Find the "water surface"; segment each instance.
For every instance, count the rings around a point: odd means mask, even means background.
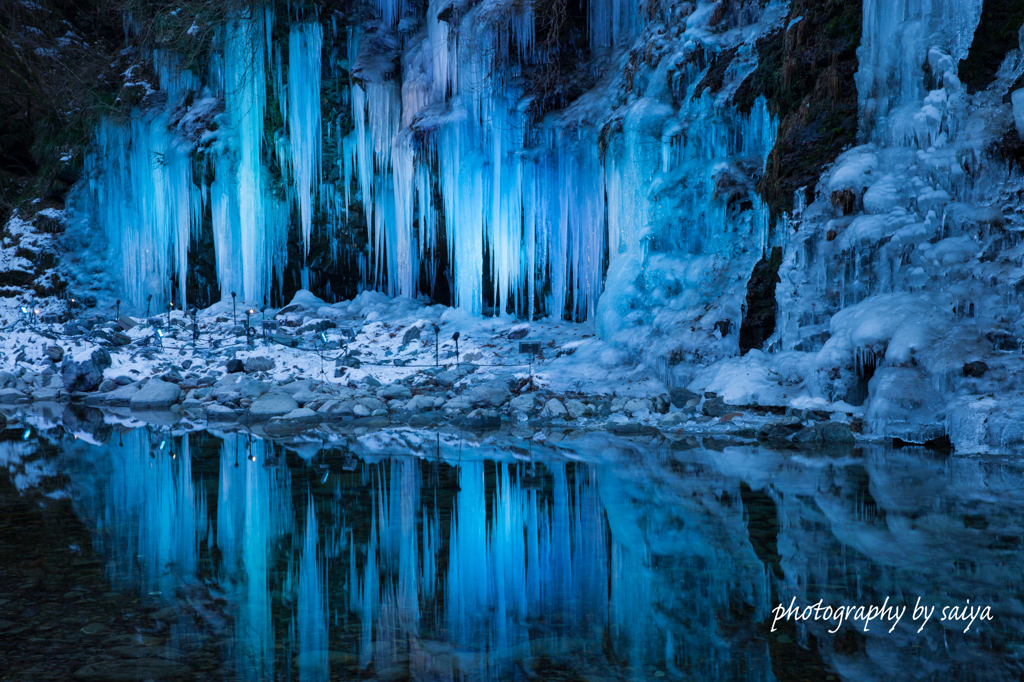
[[[1021,500],[1024,469],[1017,460],[945,457],[922,449],[860,448],[843,452],[783,452],[689,440],[637,442],[593,434],[548,434],[528,441],[406,431],[280,443],[243,434],[112,427],[79,431],[43,424],[4,431],[0,450],[0,492],[5,518],[0,527],[0,626],[9,679],[59,679],[92,664],[79,678],[153,666],[157,673],[206,679],[551,680],[747,680],[1020,679],[1024,619]],[[773,623],[772,607],[795,598],[798,604],[876,604],[989,605],[992,622],[928,622],[920,632],[908,613],[898,625],[846,622],[833,635],[831,622]]]

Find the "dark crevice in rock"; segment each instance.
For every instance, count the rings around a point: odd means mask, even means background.
[[[960,62],[958,73],[960,80],[967,86],[969,93],[983,90],[990,85],[1008,52],[1017,48],[1019,43],[1019,32],[1024,22],[1024,4],[1018,0],[984,0],[979,24],[974,34],[973,41],[966,59]]]
[[[778,136],[757,189],[770,208],[772,223],[783,213],[794,210],[794,193],[802,187],[811,199],[822,168],[833,161],[843,150],[856,144],[858,125],[857,89],[853,79],[858,67],[856,51],[861,39],[862,3],[833,0],[796,0],[791,4],[788,24],[799,17],[803,17],[788,29],[774,32],[757,40],[758,68],[738,89],[734,99],[741,111],[750,111],[758,95],[765,95],[770,110],[779,120]]]
[[[774,247],[767,258],[763,257],[756,265],[748,283],[746,302],[746,311],[740,328],[739,339],[740,352],[744,354],[753,349],[760,349],[775,330],[778,306],[775,294],[777,284],[780,280],[778,273],[782,260],[782,251],[780,247]]]

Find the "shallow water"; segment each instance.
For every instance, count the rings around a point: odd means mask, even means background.
[[[1023,466],[1017,460],[943,457],[921,449],[860,448],[843,453],[777,452],[754,446],[732,447],[696,440],[639,442],[592,434],[569,439],[553,433],[528,441],[406,431],[279,444],[239,434],[111,427],[75,433],[47,426],[6,430],[0,450],[0,593],[1,679],[132,679],[187,677],[199,679],[642,680],[1020,679],[1024,646]],[[910,605],[901,622],[843,622],[778,620],[773,631],[772,607],[795,598],[798,605]],[[963,606],[990,606],[991,620],[939,622],[943,606]],[[929,623],[911,618],[917,599],[938,607]]]

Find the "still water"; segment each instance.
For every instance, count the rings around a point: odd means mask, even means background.
[[[242,434],[108,426],[90,432],[43,426],[6,430],[0,448],[0,497],[9,513],[0,528],[1,563],[20,576],[0,586],[0,632],[7,628],[8,679],[56,677],[77,671],[77,679],[402,680],[1010,680],[1024,675],[1024,548],[1022,544],[1024,468],[1016,459],[950,457],[915,448],[866,447],[832,453],[781,451],[692,440],[638,442],[592,434],[550,434],[529,440],[405,431],[272,442]],[[775,604],[909,605],[902,621],[843,622],[779,620],[772,631]],[[18,664],[15,649],[56,635],[63,627],[81,654],[61,667],[42,654]],[[27,609],[15,582],[44,589],[48,580],[71,592]],[[942,607],[968,604],[990,607],[991,621],[940,621]],[[107,621],[83,626],[85,609],[107,599]],[[911,619],[914,604],[938,607],[929,623]],[[35,513],[52,515],[24,537]],[[102,585],[87,585],[84,569],[91,565]],[[39,558],[13,565],[38,542]],[[57,578],[64,564],[83,570]]]

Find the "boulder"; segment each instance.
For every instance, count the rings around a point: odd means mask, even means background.
[[[473,410],[462,419],[462,424],[463,428],[474,429],[481,429],[498,428],[502,425],[500,415],[497,410],[485,408],[479,408]]]
[[[409,344],[411,341],[420,339],[421,333],[421,328],[418,326],[412,326],[404,332],[402,344],[405,345]]]
[[[470,405],[476,408],[494,408],[501,407],[504,403],[508,401],[510,394],[507,385],[504,381],[498,380],[475,386],[468,390],[463,395]]]
[[[718,396],[714,393],[705,393],[705,399],[702,408],[702,412],[707,416],[715,418],[720,418],[732,410],[725,404],[723,399]]]
[[[237,419],[238,413],[235,409],[215,403],[206,407],[205,415],[208,421],[233,421]]]
[[[264,372],[271,371],[275,366],[275,362],[272,358],[260,356],[246,358],[244,362],[244,372],[249,374],[257,372]]]
[[[632,399],[627,401],[623,408],[624,412],[630,415],[636,415],[651,411],[651,402],[646,399]]]
[[[791,435],[803,428],[802,420],[795,416],[790,416],[782,419],[770,421],[762,425],[757,431],[756,436],[759,440],[773,442],[788,440]]]
[[[592,414],[591,408],[581,401],[574,399],[570,399],[565,402],[564,405],[569,414],[573,419],[577,419],[588,416]]]
[[[545,419],[565,419],[568,415],[568,411],[561,401],[555,398],[551,398],[545,405],[541,413],[541,417]]]
[[[7,388],[3,389],[0,389],[0,404],[4,404],[8,405],[29,402],[28,396],[14,388]]]
[[[88,354],[84,353],[73,356],[65,355],[61,367],[61,374],[65,389],[69,392],[88,392],[95,391],[103,381],[103,371],[111,366],[112,362],[109,352],[102,348],[97,348]]]
[[[308,423],[318,423],[321,419],[321,415],[311,409],[303,407],[294,410],[277,418],[278,420]]]
[[[818,423],[798,431],[793,437],[793,442],[804,445],[819,446],[847,446],[855,444],[855,438],[853,432],[847,424],[832,421]]]
[[[125,386],[121,386],[106,394],[105,395],[105,404],[113,406],[125,406],[129,405],[131,400],[140,389],[139,384],[130,384]]]
[[[175,404],[180,400],[182,393],[180,387],[173,383],[163,381],[157,378],[153,378],[131,397],[129,404],[132,410],[145,410],[164,409]]]
[[[287,414],[299,408],[298,404],[293,397],[285,393],[274,391],[257,398],[250,406],[248,412],[249,417],[257,421],[266,420]]]
[[[62,347],[55,345],[46,348],[44,352],[49,359],[55,363],[61,362],[64,356],[64,351]]]
[[[699,395],[685,388],[678,387],[670,390],[669,397],[671,404],[678,408],[684,408],[690,400],[699,399]]]
[[[418,395],[413,397],[405,404],[403,409],[410,412],[419,413],[430,411],[434,409],[434,398],[422,395]]]
[[[410,389],[399,384],[395,384],[381,388],[377,392],[377,396],[384,400],[391,400],[395,399],[406,400],[410,399],[412,396]]]
[[[230,374],[241,373],[245,371],[245,367],[241,359],[233,358],[227,362],[226,371]]]

